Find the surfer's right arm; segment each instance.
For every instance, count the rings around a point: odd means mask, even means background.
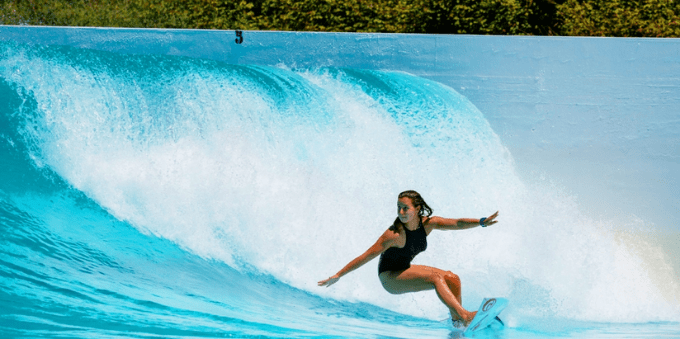
[[[399,237],[400,234],[388,228],[383,234],[368,250],[353,260],[349,263],[337,273],[327,279],[318,282],[318,286],[324,286],[328,287],[336,282],[343,276],[367,263],[378,256],[391,247],[395,246],[395,243]]]

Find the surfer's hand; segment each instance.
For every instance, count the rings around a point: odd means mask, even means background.
[[[339,276],[335,275],[333,276],[328,278],[328,279],[318,282],[318,286],[324,286],[328,287],[334,284],[335,283],[339,280]]]
[[[496,212],[484,220],[484,226],[489,226],[494,224],[498,222],[495,219],[498,215],[499,212],[497,210]]]

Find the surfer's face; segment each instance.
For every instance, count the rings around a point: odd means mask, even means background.
[[[407,223],[415,218],[418,213],[419,209],[414,207],[410,198],[406,197],[398,199],[398,217],[402,223]]]

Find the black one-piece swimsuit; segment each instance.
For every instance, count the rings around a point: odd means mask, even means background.
[[[386,271],[402,271],[410,268],[410,264],[415,256],[427,248],[426,232],[421,220],[419,226],[416,230],[411,231],[404,227],[403,228],[406,233],[406,243],[403,248],[395,247],[391,247],[381,254],[379,264],[378,272],[379,274]]]

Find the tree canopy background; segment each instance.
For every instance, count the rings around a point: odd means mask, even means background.
[[[615,36],[622,37],[680,37],[680,2],[670,0],[448,0],[193,0],[0,0],[0,24],[13,25],[86,26],[113,27],[227,29],[254,30],[363,32],[525,35]]]

